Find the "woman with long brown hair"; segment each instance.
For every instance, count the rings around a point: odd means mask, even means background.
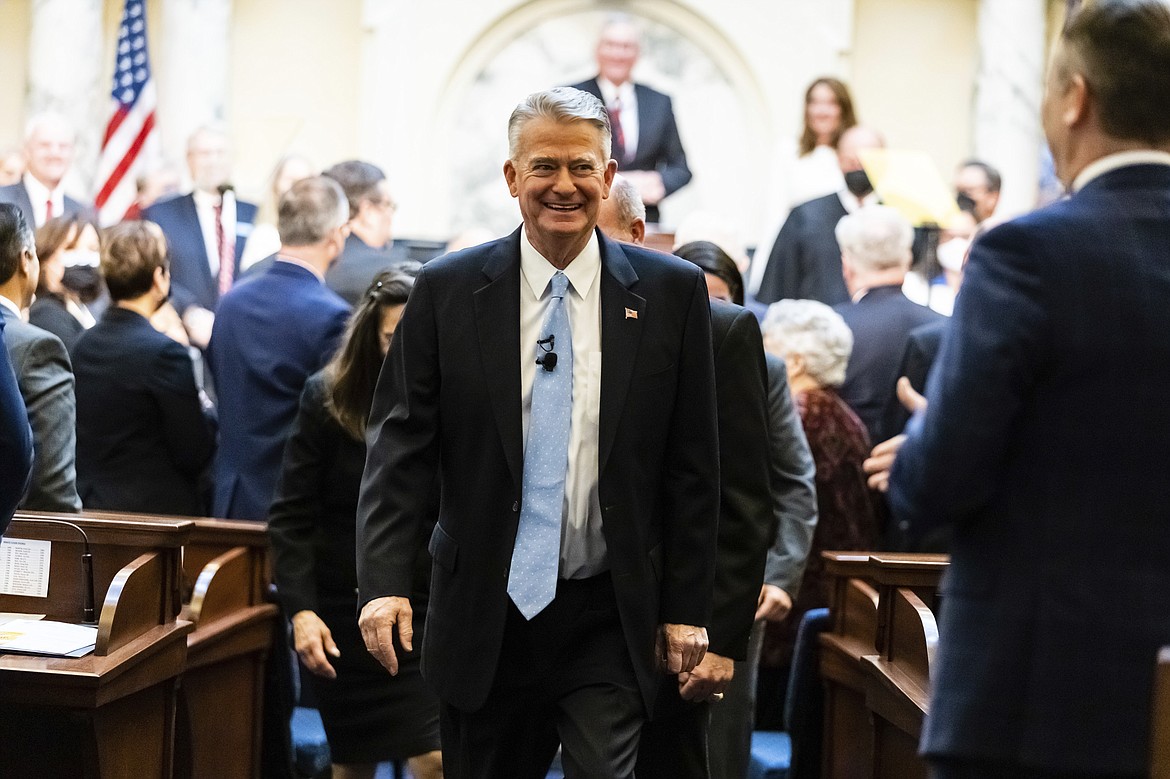
[[[338,779],[373,778],[377,762],[409,759],[411,775],[423,779],[441,776],[437,698],[422,680],[417,654],[402,656],[398,676],[392,676],[367,652],[357,625],[356,511],[365,457],[364,434],[379,373],[413,284],[412,276],[389,270],[378,275],[359,302],[338,352],[324,369],[308,379],[286,449],[276,497],[269,511],[269,535],[273,544],[275,576],[281,601],[292,621],[295,648],[317,698]],[[431,563],[424,544],[420,543],[412,604],[426,604]]]
[[[58,336],[71,354],[79,337],[96,322],[94,314],[88,309],[80,294],[65,282],[70,269],[86,269],[98,284],[99,241],[96,226],[79,215],[67,215],[49,220],[36,231],[37,250],[41,269],[34,302],[29,311],[29,322]]]

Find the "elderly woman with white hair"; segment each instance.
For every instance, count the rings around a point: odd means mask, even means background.
[[[824,303],[808,300],[783,300],[770,306],[763,324],[765,350],[784,359],[791,391],[807,437],[816,468],[815,482],[819,515],[804,576],[791,612],[784,621],[768,624],[761,662],[761,683],[767,677],[783,685],[790,664],[797,626],[806,610],[829,606],[829,594],[820,553],[824,550],[872,550],[877,539],[878,524],[875,504],[862,465],[871,448],[864,425],[837,394],[836,389],[842,383],[853,347],[853,335],[841,316]],[[784,699],[781,690],[767,692],[776,700]]]

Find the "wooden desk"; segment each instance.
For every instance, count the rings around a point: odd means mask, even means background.
[[[193,529],[183,551],[185,605],[180,615],[195,625],[187,640],[187,659],[180,690],[175,775],[224,779],[249,779],[260,775],[264,670],[279,612],[276,604],[265,602],[271,575],[265,522],[191,518]],[[102,511],[99,516],[149,524],[153,517]]]
[[[0,654],[0,764],[6,774],[16,776],[122,777],[171,777],[172,771],[177,686],[187,655],[186,635],[194,629],[189,621],[179,620],[180,552],[193,527],[191,521],[155,519],[142,524],[72,515],[66,518],[87,533],[94,562],[94,588],[101,608],[96,650],[84,658],[56,658]],[[49,590],[47,598],[0,595],[0,611],[44,613],[48,619],[79,622],[84,589],[81,561],[84,544],[76,530],[42,521],[46,516],[19,514],[6,533],[8,537],[52,541]]]
[[[1170,779],[1170,647],[1165,647],[1160,650],[1157,661],[1152,722],[1151,763],[1151,779]]]

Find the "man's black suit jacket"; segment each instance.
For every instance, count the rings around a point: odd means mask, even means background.
[[[35,223],[33,206],[27,190],[22,181],[0,188],[0,203],[11,203],[19,207],[30,227],[40,227]],[[63,214],[56,214],[56,216],[71,216],[79,213],[89,219],[93,216],[90,207],[66,195],[63,199]]]
[[[1170,283],[1166,247],[1170,246],[1170,165],[1143,164],[1117,168],[1090,181],[1070,198],[988,231],[972,248],[953,318],[927,385],[928,408],[912,419],[891,475],[889,496],[894,518],[918,536],[942,528],[952,529],[951,561],[943,581],[939,642],[931,672],[933,694],[921,741],[924,754],[1010,762],[1046,771],[1145,775],[1149,769],[1151,706],[1158,648],[1170,644],[1170,519],[1170,404],[1165,400],[1170,383]]]
[[[367,460],[358,512],[359,584],[362,603],[381,596],[410,597],[414,554],[432,497],[430,490],[437,471],[442,479],[440,517],[428,544],[434,560],[428,621],[422,646],[423,673],[445,701],[468,712],[478,709],[488,697],[497,666],[509,600],[506,588],[519,515],[523,466],[519,314],[521,233],[431,261],[421,271],[380,377],[370,417]],[[702,271],[676,258],[610,241],[599,233],[602,267],[600,275],[602,365],[599,434],[598,490],[610,571],[624,633],[646,707],[651,710],[659,676],[653,661],[659,623],[709,624],[718,514],[719,463],[709,301]]]
[[[217,278],[212,276],[193,192],[153,204],[143,211],[143,219],[156,222],[167,237],[174,304],[180,314],[193,304],[213,312],[217,308],[220,297]],[[240,263],[246,241],[255,219],[257,207],[248,201],[236,200],[235,280],[240,278]]]
[[[77,404],[77,489],[86,508],[195,516],[208,512],[199,495],[199,480],[214,451],[215,432],[203,412],[197,392],[191,360],[186,348],[153,328],[148,320],[134,312],[112,305],[97,324],[80,338],[74,354]]]
[[[692,177],[679,134],[670,96],[641,84],[634,84],[638,109],[638,142],[632,159],[628,161],[618,160],[620,170],[656,171],[661,175],[666,196],[670,195],[688,183]],[[604,102],[598,80],[594,78],[571,86],[577,89],[588,92]],[[647,206],[647,222],[658,222],[658,209],[654,206]]]
[[[376,275],[396,263],[408,260],[407,254],[403,249],[391,247],[379,248],[368,245],[357,235],[352,234],[347,237],[343,253],[329,269],[325,277],[326,285],[352,306],[356,307],[365,293]]]
[[[920,393],[924,393],[928,375],[941,347],[941,342],[950,321],[947,316],[942,319],[919,326],[910,332],[897,376],[906,376],[915,390]],[[895,395],[888,405],[885,415],[884,430],[889,437],[901,433],[910,417],[909,413]]]
[[[857,303],[848,302],[835,307],[853,333],[854,344],[839,395],[854,411],[865,425],[872,444],[877,444],[902,431],[888,430],[885,425],[886,415],[891,401],[896,401],[896,386],[899,370],[910,332],[923,325],[945,320],[944,316],[905,297],[899,285],[871,288]]]
[[[763,303],[772,303],[782,299],[813,299],[832,306],[848,301],[849,297],[843,277],[840,250],[835,234],[836,225],[847,213],[839,195],[835,193],[800,204],[791,211],[780,231],[768,259],[756,298]]]

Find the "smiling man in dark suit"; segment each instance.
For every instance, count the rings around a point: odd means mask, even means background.
[[[893,517],[918,536],[939,528],[952,528],[951,563],[944,580],[938,650],[931,668],[933,694],[920,745],[939,777],[1148,776],[1155,661],[1159,648],[1170,643],[1170,520],[1170,404],[1170,307],[1167,248],[1170,244],[1170,7],[1158,0],[1095,0],[1070,19],[1054,51],[1043,106],[1043,123],[1059,177],[1072,197],[991,230],[973,246],[955,312],[927,386],[927,408],[914,414],[889,478]]]
[[[640,53],[640,34],[632,19],[624,15],[615,15],[606,22],[599,38],[596,54],[599,73],[595,78],[576,84],[574,88],[588,92],[604,102],[610,117],[613,135],[612,154],[620,170],[639,192],[647,211],[646,221],[653,224],[659,221],[658,203],[688,183],[692,176],[679,135],[670,96],[632,81],[632,72]]]
[[[631,777],[641,730],[663,674],[690,672],[705,656],[714,569],[719,474],[710,314],[703,273],[682,260],[610,241],[595,230],[600,203],[608,196],[616,165],[610,158],[608,114],[599,100],[577,89],[559,88],[529,96],[511,115],[505,177],[525,222],[511,236],[430,262],[422,270],[383,369],[370,417],[369,448],[359,511],[359,576],[363,635],[370,650],[393,672],[397,668],[396,643],[409,652],[414,643],[409,600],[414,552],[435,478],[441,476],[441,512],[429,545],[435,562],[422,661],[424,674],[440,695],[444,767],[447,777],[543,777],[560,742],[567,776]]]

